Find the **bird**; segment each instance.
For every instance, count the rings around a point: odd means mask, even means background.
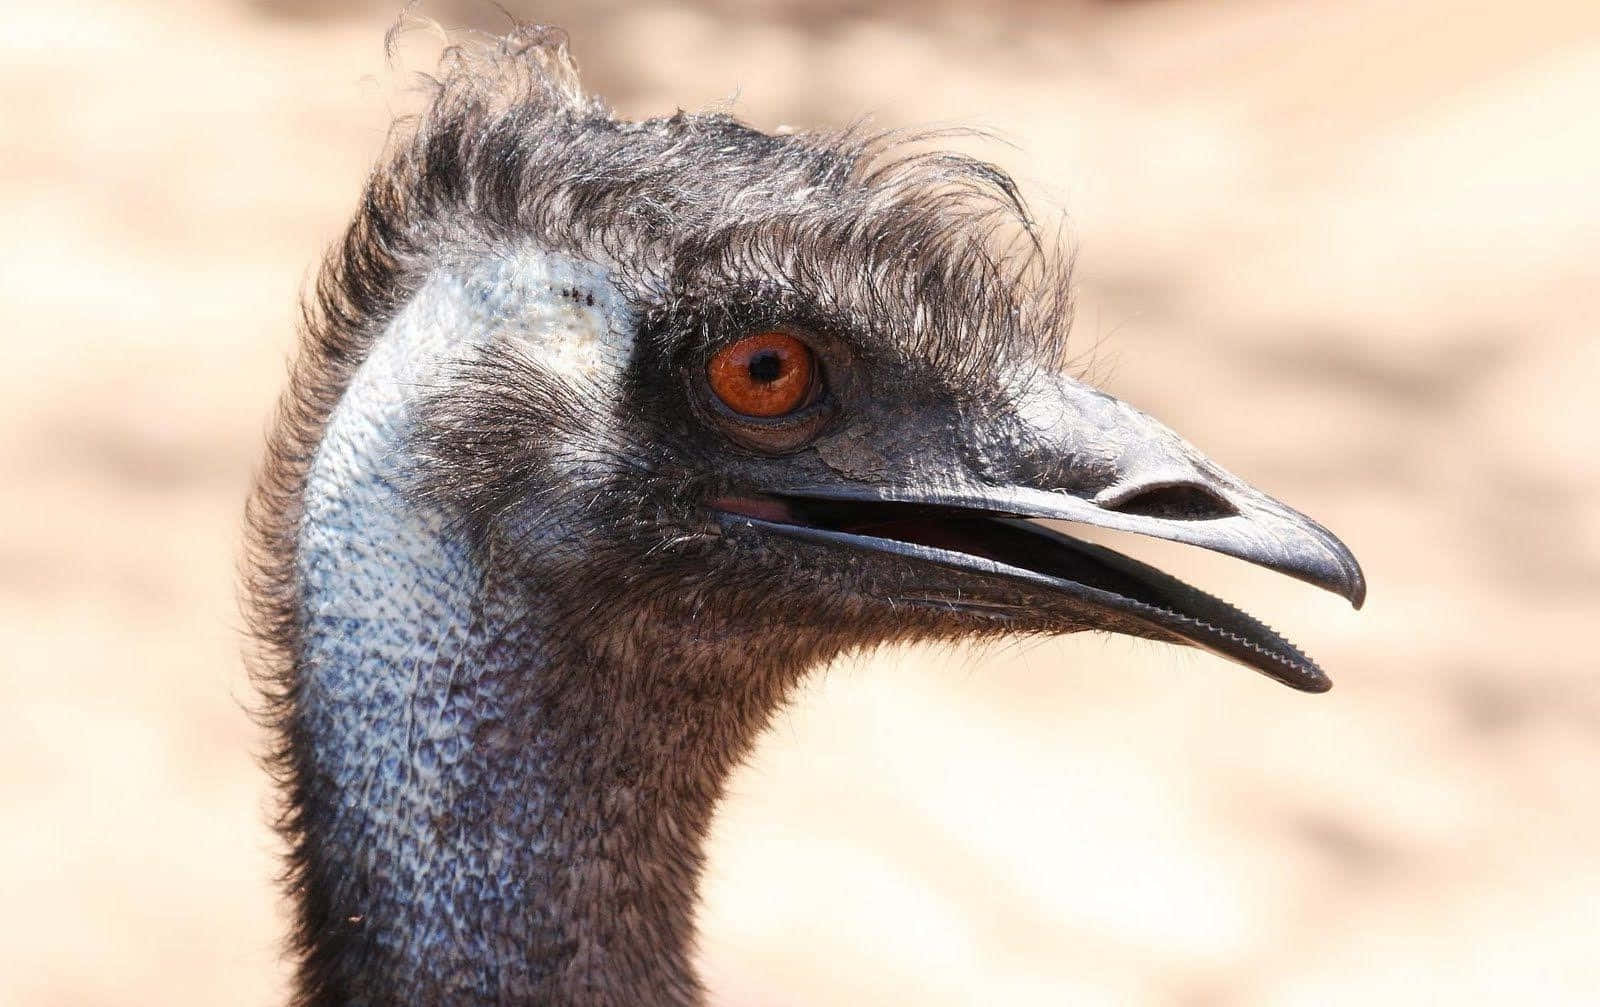
[[[1320,666],[1257,618],[1154,567],[1061,529],[1089,526],[1216,550],[1363,603],[1366,581],[1352,552],[1327,529],[1229,473],[1157,420],[1067,372],[1072,264],[1000,167],[945,149],[944,134],[868,128],[761,131],[721,109],[628,120],[583,89],[563,32],[521,23],[499,36],[454,40],[426,81],[422,112],[397,127],[306,299],[300,340],[246,513],[245,593],[286,849],[284,887],[293,908],[293,1002],[299,1006],[408,1004],[701,1005],[707,994],[693,968],[694,918],[704,839],[729,775],[812,667],[884,645],[1105,632],[1201,648],[1304,692],[1330,687]]]

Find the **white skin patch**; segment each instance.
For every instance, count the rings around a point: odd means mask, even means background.
[[[517,858],[537,851],[495,849],[441,864],[437,823],[451,815],[486,815],[519,774],[500,763],[503,782],[485,786],[481,753],[473,745],[505,710],[499,683],[482,660],[487,640],[505,640],[500,609],[480,595],[480,573],[466,545],[447,536],[443,514],[413,505],[401,492],[410,462],[405,453],[420,396],[445,390],[455,364],[483,352],[524,351],[544,366],[587,379],[602,389],[623,372],[632,348],[634,320],[600,268],[567,257],[530,251],[478,263],[460,275],[434,274],[378,339],[332,414],[308,473],[297,555],[303,586],[300,718],[333,798],[323,848],[350,891],[366,891],[361,908],[380,949],[423,970],[449,967],[440,962],[494,960],[464,906],[521,902],[526,896]],[[520,753],[529,764],[521,782],[537,778],[538,750]],[[516,800],[537,805],[542,795],[524,788]],[[507,837],[507,847],[525,845],[522,837]]]

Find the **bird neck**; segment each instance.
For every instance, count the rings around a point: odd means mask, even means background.
[[[594,616],[571,608],[572,583],[543,583],[538,572],[498,570],[443,511],[406,491],[405,446],[415,415],[409,392],[462,350],[452,304],[483,301],[448,293],[410,305],[376,344],[332,414],[308,473],[298,548],[302,625],[289,729],[301,937],[304,947],[299,999],[304,1004],[405,1003],[694,1004],[701,994],[690,965],[694,896],[709,819],[727,773],[745,753],[792,676],[722,665],[724,648],[642,638],[627,627],[662,625],[664,613],[607,611],[608,634],[593,633]]]

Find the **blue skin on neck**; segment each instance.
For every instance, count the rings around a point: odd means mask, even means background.
[[[402,999],[528,997],[540,989],[539,951],[564,933],[539,885],[553,876],[563,857],[544,825],[556,782],[536,733],[524,726],[539,715],[518,701],[522,683],[550,669],[540,642],[538,602],[485,576],[467,543],[452,535],[445,514],[404,494],[418,397],[448,382],[453,364],[500,342],[499,350],[531,353],[553,366],[602,372],[624,353],[632,324],[596,268],[557,256],[527,253],[478,263],[464,277],[435,274],[376,342],[332,414],[308,474],[297,556],[303,588],[297,729],[316,756],[308,790],[312,850],[337,927],[359,949],[350,979],[369,989],[381,974],[385,995]],[[591,305],[558,294],[577,285],[600,294]]]

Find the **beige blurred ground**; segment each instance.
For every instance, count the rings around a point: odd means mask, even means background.
[[[758,124],[824,124],[872,111],[882,123],[978,123],[1016,142],[990,149],[1050,213],[1065,207],[1082,256],[1079,343],[1109,387],[1166,419],[1233,468],[1341,531],[1365,562],[1372,587],[1367,611],[1225,561],[1163,549],[1158,556],[1288,628],[1336,674],[1334,693],[1307,698],[1195,653],[1093,638],[985,654],[900,653],[822,675],[738,779],[714,841],[704,917],[704,967],[722,1005],[1600,1003],[1600,677],[1592,650],[1600,588],[1600,340],[1600,4],[1361,0],[1020,4],[982,14],[957,3],[619,5],[509,1],[519,14],[566,22],[592,85],[633,115],[727,99]],[[74,2],[8,8],[0,44],[0,741],[0,1004],[271,1004],[282,998],[273,864],[232,585],[239,507],[290,345],[296,293],[349,210],[389,115],[379,48],[394,4]],[[494,24],[492,12],[467,5],[435,11],[446,21]]]

